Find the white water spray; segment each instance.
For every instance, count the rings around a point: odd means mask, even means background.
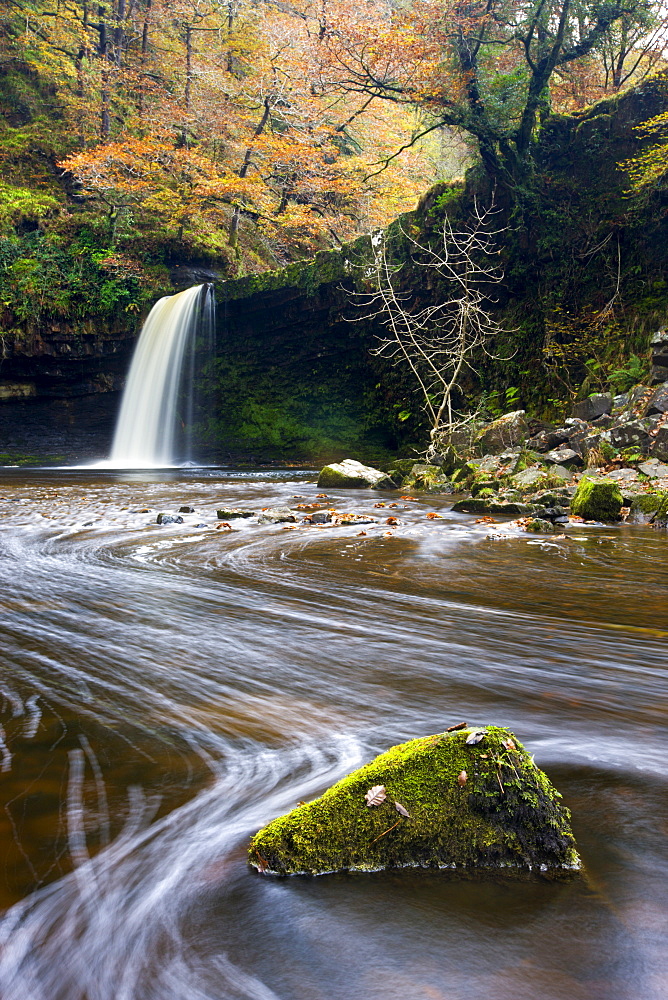
[[[114,436],[110,458],[104,465],[114,468],[160,468],[175,464],[175,441],[177,425],[177,405],[187,347],[191,347],[191,355],[186,374],[189,378],[182,422],[188,430],[192,422],[192,386],[194,367],[195,338],[200,324],[210,333],[213,327],[213,302],[212,285],[196,285],[177,294],[160,299],[152,309],[143,327],[133,356]]]

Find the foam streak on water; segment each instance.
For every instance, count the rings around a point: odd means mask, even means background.
[[[219,531],[214,511],[222,505],[262,508],[315,500],[318,486],[306,476],[193,470],[174,473],[4,472],[0,503],[0,991],[1,1000],[469,1000],[663,1000],[668,993],[668,902],[668,728],[665,536],[646,528],[577,526],[542,546],[518,530],[451,513],[448,498],[426,497],[393,508],[400,525],[388,531],[380,493],[335,494],[323,502],[379,518],[365,529],[270,525],[242,519]],[[401,740],[436,732],[461,721],[510,725],[565,796],[585,866],[585,879],[561,884],[418,871],[278,880],[258,875],[245,864],[247,839],[266,821],[315,796],[360,763]],[[157,511],[176,511],[184,503],[196,508],[181,524],[156,525]]]

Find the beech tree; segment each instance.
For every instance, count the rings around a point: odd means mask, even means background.
[[[364,102],[370,99],[414,103],[424,110],[427,119],[421,134],[446,125],[462,129],[475,139],[484,166],[498,188],[517,197],[530,184],[534,169],[533,148],[541,118],[550,110],[550,84],[556,71],[601,50],[613,27],[623,22],[630,31],[644,22],[648,8],[658,6],[641,0],[451,0],[445,4],[431,0],[417,0],[382,23],[347,29],[340,23],[329,33],[329,87],[356,94]]]

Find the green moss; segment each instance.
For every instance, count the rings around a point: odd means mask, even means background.
[[[320,798],[276,819],[254,836],[249,847],[249,863],[260,870],[284,875],[301,873],[320,874],[337,870],[370,870],[403,866],[448,867],[470,866],[559,869],[580,867],[567,809],[560,804],[561,797],[509,730],[487,726],[482,741],[470,746],[465,741],[473,730],[468,729],[421,738],[396,746],[334,785]],[[368,807],[363,796],[374,785],[384,785],[388,797],[379,806]],[[407,819],[397,811],[395,801],[411,814]]]
[[[659,516],[661,516],[668,512],[668,493],[661,491],[654,491],[635,496],[632,501],[631,506],[632,512],[639,511],[645,514],[653,514],[657,511]]]
[[[621,508],[623,504],[623,497],[616,483],[610,480],[594,480],[584,477],[580,482],[571,502],[571,511],[574,515],[593,520],[608,521],[619,521]]]

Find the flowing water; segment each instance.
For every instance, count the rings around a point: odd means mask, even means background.
[[[0,484],[2,605],[0,879],[0,996],[5,1000],[506,1000],[661,1000],[668,995],[668,804],[668,737],[666,536],[647,528],[569,528],[565,538],[534,538],[450,512],[446,497],[397,502],[398,508],[373,508],[389,495],[349,491],[326,502],[378,516],[375,528],[286,527],[234,521],[232,530],[216,529],[215,507],[308,503],[316,497],[314,477],[304,473],[36,471],[4,470]],[[271,879],[247,868],[244,851],[251,833],[390,745],[461,722],[508,724],[528,746],[570,806],[586,874],[567,883],[420,871]],[[194,506],[181,525],[157,526],[156,513]],[[395,529],[383,524],[388,513],[401,521]]]
[[[215,322],[213,317],[214,301],[211,285],[197,285],[171,296],[163,297],[154,305],[145,322],[136,346],[123,396],[109,459],[104,465],[111,468],[161,468],[192,459],[189,435],[193,422],[195,359],[198,329],[203,329],[205,339],[211,340]],[[183,427],[182,455],[177,454],[178,431]],[[180,389],[182,396],[182,413],[178,409]]]

